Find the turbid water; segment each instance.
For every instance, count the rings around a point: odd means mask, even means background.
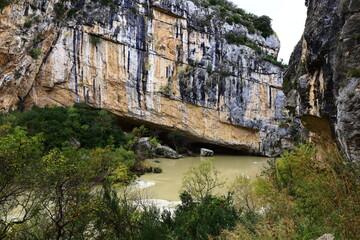
[[[184,173],[189,170],[190,167],[199,165],[204,158],[196,157],[188,157],[175,160],[162,158],[147,160],[151,166],[158,166],[164,171],[159,174],[152,173],[141,176],[138,181],[138,187],[146,189],[149,198],[171,201],[179,201],[179,194]],[[261,170],[266,164],[267,158],[262,157],[246,156],[220,155],[214,156],[214,164],[216,169],[220,172],[219,175],[220,179],[226,180],[227,184],[220,190],[220,193],[225,194],[227,193],[229,184],[234,181],[238,175],[244,175],[253,179],[256,175],[260,174]]]

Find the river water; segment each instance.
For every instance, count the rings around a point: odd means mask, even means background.
[[[178,160],[160,158],[156,159],[147,160],[150,165],[154,167],[159,167],[164,171],[159,174],[151,173],[143,175],[137,180],[137,187],[144,190],[149,199],[153,199],[157,201],[156,205],[164,205],[160,202],[167,202],[163,204],[168,206],[170,202],[179,202],[179,192],[180,192],[183,175],[192,166],[196,166],[207,158],[195,157],[186,157]],[[261,169],[265,166],[268,159],[263,157],[225,155],[216,155],[214,158],[214,164],[216,169],[220,172],[218,176],[222,181],[226,181],[226,185],[221,189],[217,191],[222,194],[226,194],[228,190],[228,186],[233,182],[238,175],[245,175],[252,179],[261,172]]]

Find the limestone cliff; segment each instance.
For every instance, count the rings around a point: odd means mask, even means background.
[[[305,2],[308,7],[308,15],[304,33],[290,60],[290,66],[285,76],[284,85],[289,98],[288,105],[301,119],[304,125],[310,132],[310,137],[312,141],[325,143],[327,149],[331,148],[331,143],[336,143],[351,161],[360,161],[360,32],[360,1],[356,0],[309,0]]]
[[[234,23],[224,17],[232,11],[207,6],[206,1],[165,0],[155,1],[143,0],[95,1],[83,0],[79,1],[37,0],[19,0],[2,9],[0,16],[0,109],[28,108],[34,105],[71,105],[75,102],[84,101],[94,107],[107,109],[120,116],[156,125],[163,128],[180,130],[203,141],[269,156],[278,154],[291,136],[289,129],[279,127],[279,123],[284,120],[284,110],[285,96],[282,91],[282,70],[272,59],[277,56],[280,44],[275,35],[266,36],[256,29],[250,28],[246,19],[237,19],[242,22]]]

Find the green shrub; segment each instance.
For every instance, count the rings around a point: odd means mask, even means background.
[[[138,11],[136,7],[132,7],[131,6],[130,11],[136,14]]]
[[[91,33],[90,37],[91,43],[95,46],[96,46],[101,42],[101,38],[95,35],[92,35]]]
[[[279,127],[282,128],[289,128],[289,125],[288,124],[284,122],[280,122]]]
[[[226,18],[226,22],[231,25],[234,23],[234,20],[232,16]]]
[[[227,33],[225,36],[226,41],[230,44],[243,45],[245,45],[249,40],[246,36],[240,35],[236,35],[233,33]]]
[[[273,209],[267,214],[266,219],[272,225],[280,224],[283,220],[287,221],[291,219],[294,223],[293,227],[289,225],[285,228],[294,227],[288,230],[294,232],[294,238],[301,239],[313,239],[320,236],[325,233],[330,232],[335,234],[338,239],[354,239],[360,234],[360,220],[358,217],[360,213],[360,196],[358,195],[360,188],[358,182],[359,170],[346,160],[337,152],[328,152],[320,156],[316,157],[316,149],[311,144],[303,144],[298,147],[292,152],[285,153],[282,157],[270,164],[268,169],[262,173],[264,178],[260,179],[257,186],[259,191],[270,205],[268,209]],[[329,149],[323,145],[324,149]]]
[[[348,92],[347,95],[349,99],[355,96],[355,92]]]
[[[55,18],[56,20],[60,20],[63,19],[66,11],[66,8],[64,4],[60,2],[59,2],[54,5]]]
[[[170,233],[171,239],[198,240],[203,239],[208,239],[209,236],[217,236],[225,229],[232,229],[235,225],[238,218],[236,209],[232,205],[230,197],[217,197],[210,195],[205,196],[203,200],[195,202],[190,194],[183,192],[180,196],[182,203],[175,211],[175,216],[170,226],[171,234]]]
[[[23,67],[20,68],[16,70],[15,70],[14,74],[14,78],[17,79],[21,78],[22,77],[22,73]]]
[[[32,24],[33,24],[33,20],[31,19],[27,19],[29,20],[26,20],[24,24],[24,28],[31,28]]]
[[[209,0],[209,4],[212,5],[217,5],[218,3],[218,1],[216,0]]]
[[[166,97],[170,97],[174,95],[175,93],[175,89],[174,91],[172,83],[168,83],[165,85],[160,87],[160,88],[159,92],[165,96]]]
[[[153,173],[159,174],[162,173],[163,170],[159,167],[154,167],[153,169]]]
[[[36,16],[32,19],[37,23],[41,23],[42,19],[40,16]]]
[[[270,17],[264,15],[259,17],[258,17],[254,19],[254,25],[256,29],[262,32],[262,36],[265,38],[273,34],[274,32],[271,26],[271,21],[272,21]]]
[[[269,62],[277,66],[281,67],[285,67],[285,65],[281,62],[277,61],[275,57],[270,55],[265,55],[264,58],[264,60]]]
[[[123,132],[121,128],[116,122],[116,117],[104,110],[95,110],[84,104],[75,104],[74,107],[49,107],[43,108],[35,107],[31,110],[23,112],[14,112],[7,117],[2,118],[4,122],[9,122],[14,126],[21,126],[26,128],[31,136],[33,136],[39,133],[44,133],[45,143],[46,149],[51,149],[56,147],[60,148],[65,144],[73,144],[78,141],[82,148],[89,148],[104,147],[108,145],[114,145],[117,147],[124,144],[126,140]]]
[[[6,7],[10,4],[10,1],[8,0],[0,0],[0,10],[4,9]]]
[[[292,89],[292,83],[290,78],[289,77],[285,77],[283,80],[282,89],[284,91],[290,91],[288,90]]]
[[[68,19],[72,19],[76,17],[78,10],[77,8],[71,8],[67,13],[67,17]]]
[[[241,17],[238,15],[236,14],[232,16],[232,17],[234,21],[234,23],[238,24],[241,23]]]
[[[349,77],[360,78],[360,69],[354,69],[350,71],[349,71],[347,75],[347,77]]]
[[[41,48],[31,48],[29,52],[30,56],[34,59],[38,59],[42,52]]]

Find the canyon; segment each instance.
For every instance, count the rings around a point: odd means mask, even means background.
[[[204,142],[266,156],[275,156],[291,145],[294,130],[279,126],[281,122],[290,121],[285,108],[285,96],[282,90],[283,68],[269,59],[276,59],[281,44],[275,34],[263,37],[260,31],[251,29],[239,23],[229,23],[221,14],[218,8],[202,6],[202,1],[165,0],[161,1],[132,1],[124,0],[110,6],[95,2],[83,2],[33,1],[18,1],[3,9],[0,15],[0,105],[2,110],[19,109],[28,109],[35,105],[43,107],[54,105],[70,106],[76,102],[85,102],[91,106],[107,110],[129,120],[153,125],[161,129],[182,131],[190,137]],[[239,44],[228,41],[229,34],[243,37],[244,42]]]

